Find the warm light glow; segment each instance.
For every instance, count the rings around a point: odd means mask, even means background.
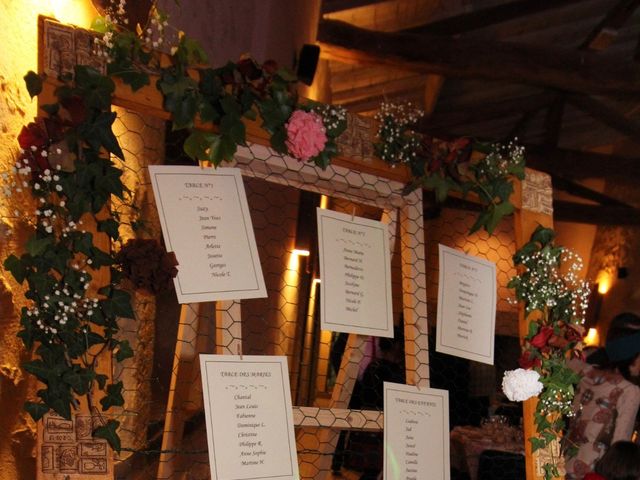
[[[317,284],[321,283],[321,279],[317,278],[314,278],[313,280],[313,284]]]
[[[326,209],[328,208],[329,198],[327,195],[321,195],[320,204],[320,208],[322,209]]]
[[[612,275],[607,271],[603,270],[599,272],[596,282],[598,285],[598,292],[602,295],[607,293],[611,287],[612,279]]]
[[[42,13],[51,15],[62,23],[72,24],[84,28],[89,28],[93,20],[99,14],[89,0],[40,0],[39,3],[42,7]]]
[[[292,255],[301,256],[309,256],[310,254],[311,253],[307,250],[295,249],[292,251]]]
[[[287,270],[290,271],[297,272],[297,271],[299,267],[299,255],[298,255],[293,251],[290,256],[288,261]]]
[[[588,332],[583,341],[586,346],[598,346],[599,344],[599,333],[597,329],[595,328],[589,328]]]

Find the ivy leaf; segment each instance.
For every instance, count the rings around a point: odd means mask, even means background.
[[[553,241],[555,237],[555,233],[553,229],[543,227],[543,226],[539,225],[536,229],[532,235],[531,240],[533,242],[537,242],[544,246],[549,244]]]
[[[117,382],[117,383],[108,385],[107,388],[106,396],[101,399],[100,402],[104,411],[108,410],[111,406],[120,406],[124,405],[124,399],[122,396],[123,382]]]
[[[43,81],[42,77],[33,71],[29,71],[23,78],[24,78],[27,89],[30,96],[32,98],[36,96],[41,93],[43,86]]]
[[[108,379],[107,375],[101,374],[96,374],[95,379],[98,384],[99,388],[102,390],[104,390],[106,383]]]
[[[9,271],[17,282],[20,284],[25,280],[27,273],[26,269],[22,261],[12,254],[6,258],[3,264],[5,269]]]
[[[129,340],[123,340],[118,343],[118,349],[115,356],[117,361],[120,362],[128,358],[132,358],[134,355],[134,353],[128,341]]]
[[[499,223],[504,217],[513,213],[515,209],[513,205],[509,201],[505,201],[495,205],[489,209],[489,217],[487,221],[484,226],[486,230],[491,235]]]
[[[97,117],[94,122],[90,123],[84,124],[79,128],[79,133],[95,151],[99,151],[102,146],[109,152],[124,160],[124,155],[111,127],[117,116],[117,112],[102,112]]]
[[[126,84],[130,86],[131,90],[134,92],[145,86],[150,84],[150,78],[148,74],[135,68],[135,66],[130,62],[123,62],[119,63],[110,63],[107,67],[108,74],[119,78]]]
[[[194,130],[185,141],[183,145],[183,148],[186,154],[191,158],[195,160],[204,160],[213,161],[213,151],[217,148],[217,144],[220,142],[220,135],[214,133],[197,130]]]
[[[30,237],[26,244],[26,250],[32,257],[36,257],[42,254],[53,242],[53,238],[51,237],[38,238],[34,236]]]
[[[23,369],[35,376],[44,383],[48,383],[52,376],[56,376],[56,373],[51,367],[41,360],[33,360],[22,365]]]
[[[62,376],[62,380],[66,383],[79,395],[84,395],[88,392],[95,377],[95,372],[92,370],[80,368],[75,370],[69,371]]]
[[[108,234],[111,239],[116,240],[119,236],[119,230],[118,232],[119,223],[114,220],[114,219],[111,218],[98,222],[98,231],[103,232]]]
[[[133,319],[135,316],[131,304],[131,297],[129,293],[123,290],[114,289],[112,293],[111,299],[111,303],[114,315],[120,317]]]
[[[220,132],[226,136],[237,145],[245,145],[245,126],[240,117],[233,114],[229,114],[222,117],[220,124]]]
[[[93,432],[93,436],[99,438],[105,439],[109,444],[113,450],[120,454],[121,449],[121,442],[119,437],[117,433],[117,430],[120,424],[117,420],[110,419],[106,424],[97,428]]]
[[[40,420],[50,409],[46,404],[42,403],[37,403],[28,401],[24,403],[24,408],[31,417],[36,421]]]

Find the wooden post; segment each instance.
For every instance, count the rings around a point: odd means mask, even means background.
[[[531,235],[539,225],[546,227],[553,227],[552,190],[551,179],[549,175],[530,169],[526,169],[526,178],[517,185],[513,203],[516,207],[514,228],[516,240],[516,249],[520,248],[529,241]],[[534,423],[534,415],[537,399],[531,399],[523,403],[523,422],[525,443],[526,475],[527,480],[536,480],[544,477],[540,467],[546,462],[540,459],[545,456],[545,452],[532,452],[531,445],[528,439],[537,434]],[[519,314],[519,335],[522,342],[528,333],[528,322],[525,316],[524,308],[521,304]]]

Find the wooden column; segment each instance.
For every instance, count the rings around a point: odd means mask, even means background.
[[[516,249],[520,248],[529,241],[531,235],[539,225],[546,227],[553,227],[552,188],[550,175],[526,168],[526,179],[517,185],[514,201],[516,207],[514,228],[516,240]],[[528,439],[535,435],[534,414],[538,400],[534,398],[524,402],[523,420],[525,444],[526,470],[526,480],[536,480],[544,477],[540,467],[546,462],[549,452],[544,451],[532,452],[531,445]],[[521,341],[528,335],[528,321],[525,317],[524,307],[520,304],[519,319],[519,334]],[[556,444],[553,450],[558,450]],[[555,456],[560,452],[554,451]]]

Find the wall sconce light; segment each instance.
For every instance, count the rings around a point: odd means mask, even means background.
[[[584,337],[583,341],[586,347],[587,346],[598,346],[599,344],[599,333],[597,329],[598,328],[593,327],[588,329],[588,334]]]

